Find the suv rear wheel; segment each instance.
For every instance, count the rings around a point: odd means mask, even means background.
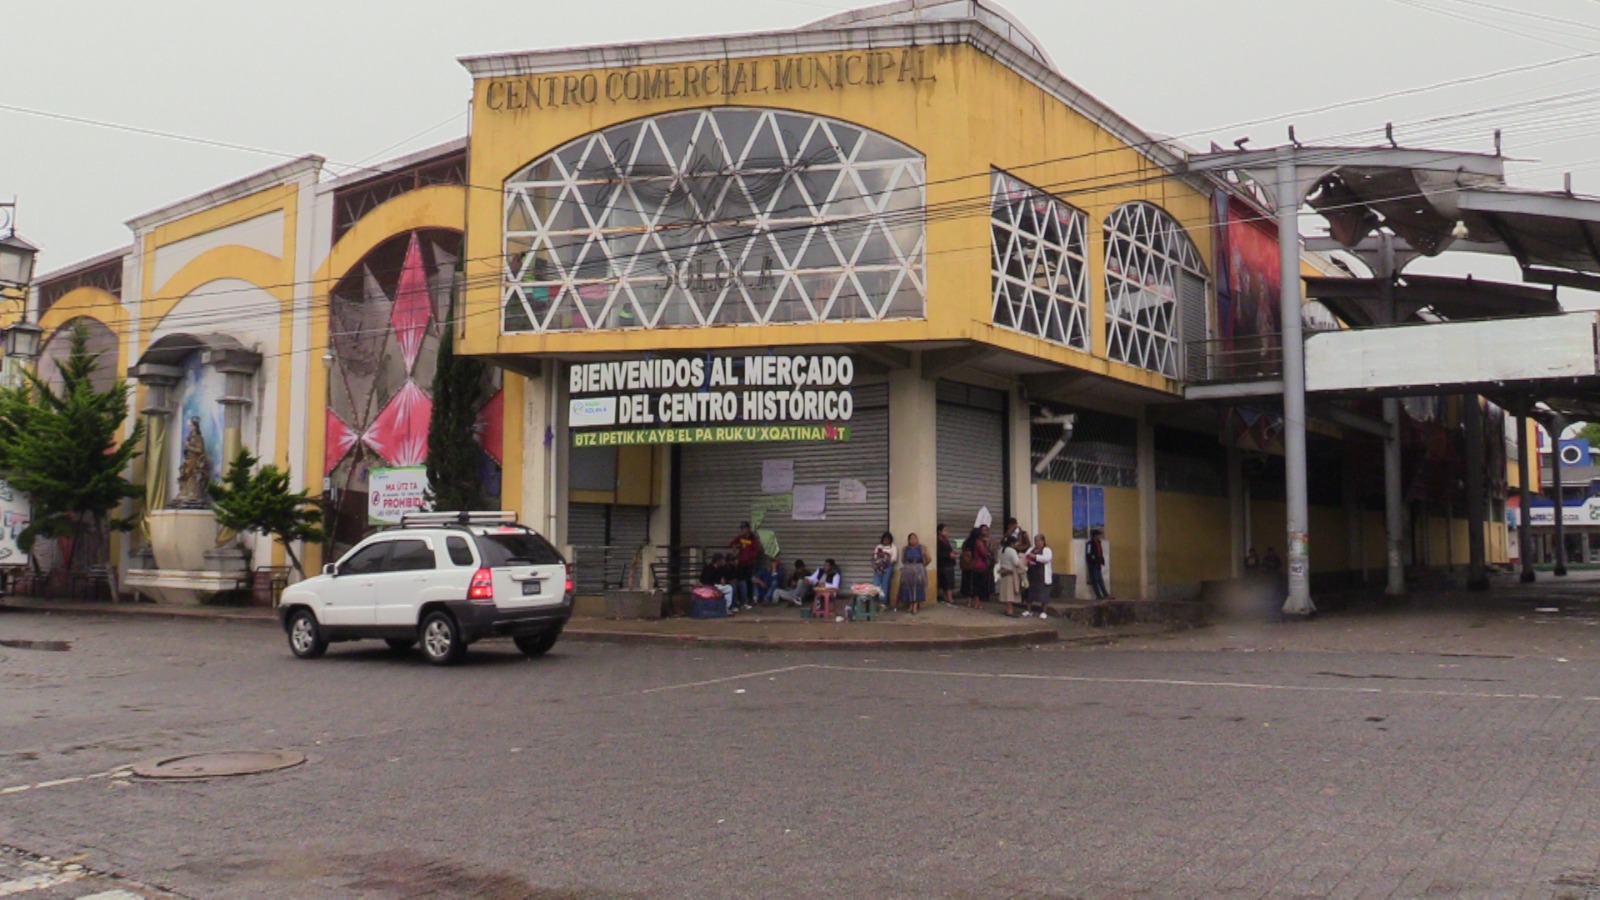
[[[461,635],[457,623],[448,613],[437,611],[426,616],[420,627],[421,645],[425,658],[431,663],[438,665],[452,665],[461,661],[466,652],[466,644]]]
[[[327,649],[328,643],[321,633],[320,626],[314,614],[306,609],[298,609],[289,618],[287,630],[288,641],[292,652],[296,657],[303,659],[314,659],[322,656]]]
[[[560,633],[558,629],[534,635],[517,636],[513,638],[514,643],[521,652],[530,657],[539,657],[547,653],[555,644]]]

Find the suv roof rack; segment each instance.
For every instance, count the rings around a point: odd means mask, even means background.
[[[517,521],[517,513],[510,511],[447,511],[445,512],[416,512],[403,514],[400,523],[401,527],[435,527],[451,525],[514,525]]]

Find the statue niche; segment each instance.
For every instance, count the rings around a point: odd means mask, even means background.
[[[178,479],[178,491],[173,505],[177,508],[206,508],[210,507],[209,492],[209,459],[199,417],[191,417],[187,425],[187,433],[183,444]]]

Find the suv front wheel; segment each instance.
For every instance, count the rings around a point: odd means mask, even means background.
[[[466,652],[466,644],[453,617],[443,611],[437,611],[425,616],[420,627],[420,642],[423,654],[428,661],[436,665],[452,665],[461,661]]]
[[[306,609],[298,609],[289,617],[287,629],[288,640],[292,653],[297,657],[303,659],[314,659],[323,655],[328,647],[328,642],[322,635],[318,621],[313,613]]]

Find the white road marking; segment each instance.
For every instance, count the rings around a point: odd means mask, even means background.
[[[639,692],[644,695],[720,684],[753,678],[783,674],[809,668],[817,668],[811,664],[804,664],[759,671],[699,681],[677,684],[660,686]]]
[[[116,889],[87,895],[77,898],[77,900],[143,900],[140,895],[121,889]]]
[[[1148,686],[1187,687],[1289,692],[1477,698],[1482,699],[1523,699],[1553,701],[1573,700],[1565,695],[1498,692],[1463,691],[1324,685],[1296,685],[1227,681],[1208,681],[1185,679],[1133,678],[1015,673],[993,673],[933,670],[905,668],[810,664],[799,667],[830,671],[983,679]],[[1583,697],[1584,700],[1600,700],[1593,697]]]
[[[12,896],[56,887],[76,881],[83,877],[86,873],[82,871],[62,872],[48,873],[0,883],[0,897]]]
[[[83,776],[79,776],[50,780],[33,784],[11,786],[0,789],[0,796],[16,794],[29,791],[79,783],[91,780],[111,778],[128,778],[131,774],[131,769],[125,765],[115,769]]]

